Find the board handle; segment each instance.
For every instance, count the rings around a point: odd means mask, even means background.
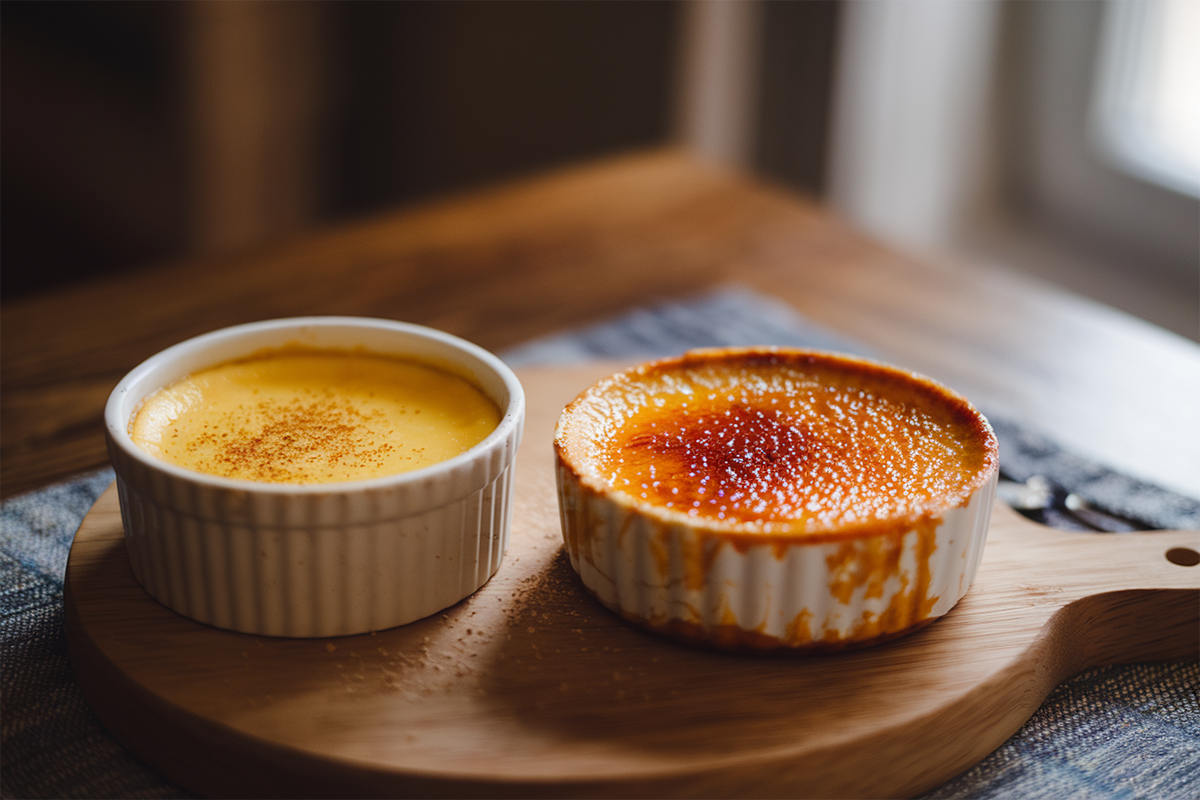
[[[1023,569],[1009,574],[1023,574],[1023,588],[1028,598],[1041,598],[1060,607],[1048,622],[1043,641],[1053,642],[1056,660],[1067,676],[1090,667],[1114,664],[1198,658],[1200,654],[1200,531],[1152,531],[1128,533],[1073,533],[1054,530],[1026,520],[999,503],[996,510],[1004,528],[1017,518],[1022,522],[1009,529],[1015,536],[1000,536],[998,557],[1019,555]]]

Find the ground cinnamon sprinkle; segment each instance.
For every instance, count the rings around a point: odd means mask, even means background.
[[[333,470],[383,469],[387,456],[398,449],[388,441],[377,441],[371,426],[363,423],[372,421],[346,399],[324,398],[306,403],[298,399],[282,405],[265,402],[258,404],[255,416],[270,420],[259,429],[237,427],[238,414],[230,414],[230,429],[221,431],[209,430],[186,446],[189,453],[197,454],[199,471],[214,472],[262,482],[306,482],[320,479],[298,467],[310,463]],[[213,452],[208,465],[200,453]],[[383,413],[376,411],[369,417],[377,420]]]

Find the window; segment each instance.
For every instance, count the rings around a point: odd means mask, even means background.
[[[1111,0],[1107,5],[1099,54],[1092,123],[1093,134],[1116,167],[1170,189],[1200,197],[1200,4],[1192,0]]]
[[[992,263],[1035,275],[1200,342],[1200,181],[1198,169],[1200,81],[1200,3],[1196,0],[978,0],[908,0],[894,3],[848,0],[842,16],[830,162],[830,201],[861,227],[894,245]]]

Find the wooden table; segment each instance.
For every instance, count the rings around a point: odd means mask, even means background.
[[[290,315],[347,314],[389,317],[435,326],[497,350],[567,327],[600,320],[636,306],[734,283],[776,297],[821,325],[857,340],[895,362],[935,376],[993,410],[1127,473],[1200,498],[1200,417],[1192,406],[1200,393],[1200,347],[1111,310],[1011,275],[904,257],[865,239],[821,207],[778,189],[698,163],[675,151],[630,155],[397,212],[258,253],[217,261],[185,263],[103,280],[3,306],[3,493],[9,496],[107,463],[100,421],[105,398],[121,375],[152,353],[189,336],[242,321]],[[121,596],[144,605],[137,613],[112,614],[110,622],[138,628],[138,635],[101,637],[107,648],[145,639],[154,654],[180,652],[140,628],[149,613],[164,617],[191,642],[199,627],[158,607],[128,578],[123,593],[85,581],[87,546],[104,538],[120,552],[119,516],[111,493],[89,520],[105,535],[86,537],[65,607],[94,707],[105,722],[141,719],[119,698],[114,710],[96,684],[107,661],[79,648],[84,615]],[[1028,630],[1041,643],[1071,627],[1069,658],[1048,671],[1044,655],[1021,644],[1020,654],[1032,653],[1040,680],[1020,703],[1003,703],[1011,720],[985,710],[1002,735],[962,757],[960,769],[1008,735],[1057,681],[1085,664],[1124,660],[1075,646],[1077,613],[1055,627],[1039,616]],[[1043,588],[1021,563],[1021,580],[982,581],[953,622],[935,627],[936,636],[951,635],[996,592],[1004,612],[1046,608],[1062,591]],[[1169,595],[1175,614],[1137,612],[1134,641],[1177,639],[1139,621],[1184,619],[1188,631],[1195,630],[1193,594]],[[522,552],[489,587],[497,611],[538,561]],[[993,526],[989,550],[1001,564],[1020,518],[1006,510]],[[559,550],[554,509],[543,509],[545,535],[521,540],[543,543],[547,559]],[[627,627],[594,609],[597,621],[589,636],[633,637]],[[1053,565],[1077,561],[1071,553],[1036,560],[1056,588],[1062,579]],[[1094,567],[1128,578],[1130,557],[1104,557]],[[279,640],[271,648],[317,647],[318,658],[335,652],[331,644]],[[90,575],[107,581],[123,575],[119,557]],[[672,793],[711,794],[713,784],[671,785]],[[400,639],[426,633],[419,625],[380,634]],[[1168,650],[1140,649],[1149,658],[1179,656],[1174,643]],[[529,385],[541,403],[552,397],[545,385]],[[1040,548],[1059,540],[1039,534],[1028,540]],[[904,785],[909,790],[931,785],[927,775]],[[249,653],[238,638],[234,666]],[[173,757],[192,751],[168,741]],[[210,630],[201,634],[236,639],[239,635]],[[674,654],[688,664],[701,663],[689,653]],[[152,703],[154,724],[167,717]],[[1096,626],[1110,633],[1101,612]],[[973,645],[969,661],[982,664]]]
[[[778,297],[819,324],[855,338],[897,363],[931,375],[964,392],[978,404],[1040,430],[1077,453],[1194,497],[1200,497],[1200,346],[1132,318],[1016,275],[905,257],[864,238],[822,207],[780,189],[696,162],[679,151],[654,151],[607,160],[388,214],[266,250],[221,260],[193,261],[100,280],[2,306],[2,493],[7,497],[106,463],[100,416],[106,396],[123,373],[156,351],[187,337],[227,325],[271,317],[316,314],[377,315],[435,326],[498,350],[558,329],[604,318],[633,306],[735,283]]]

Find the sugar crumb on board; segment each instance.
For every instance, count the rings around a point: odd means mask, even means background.
[[[553,703],[626,704],[646,702],[649,685],[662,670],[654,649],[638,645],[647,634],[627,631],[584,591],[570,566],[565,550],[560,549],[532,574],[500,573],[491,587],[444,611],[404,627],[376,632],[367,640],[346,639],[324,645],[340,665],[334,674],[348,695],[364,699],[389,694],[415,701],[436,697],[454,697],[466,702],[485,697],[521,704],[541,687],[551,688]],[[590,675],[586,680],[561,680],[570,675]]]

